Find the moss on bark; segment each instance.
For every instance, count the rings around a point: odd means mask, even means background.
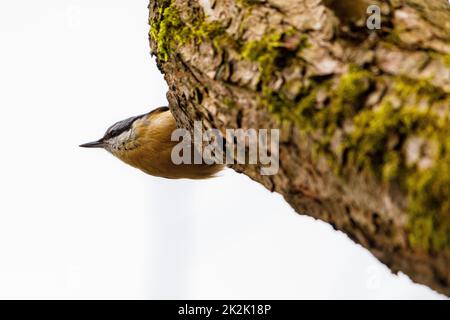
[[[151,29],[150,33],[161,65],[169,64],[167,70],[173,70],[169,60],[177,61],[176,54],[183,52],[182,47],[190,48],[193,55],[203,42],[210,46],[213,55],[220,56],[222,67],[232,73],[232,68],[240,68],[253,75],[251,84],[235,82],[229,78],[221,80],[218,71],[214,80],[227,90],[234,90],[232,86],[240,86],[239,90],[254,93],[258,112],[266,112],[278,124],[288,122],[307,138],[313,155],[313,166],[325,158],[336,179],[346,187],[362,182],[352,181],[369,175],[376,185],[372,185],[384,198],[380,200],[364,191],[355,190],[355,199],[344,204],[333,202],[332,211],[341,206],[351,222],[339,228],[371,248],[387,263],[404,267],[406,260],[413,276],[419,274],[412,262],[423,255],[445,259],[450,246],[450,96],[444,75],[434,78],[412,73],[407,75],[401,64],[413,55],[417,58],[425,54],[422,70],[433,65],[432,73],[439,69],[438,60],[443,67],[449,66],[449,56],[443,44],[435,41],[432,47],[414,51],[422,42],[414,43],[409,30],[402,27],[406,21],[396,22],[393,11],[389,15],[391,26],[380,33],[379,46],[374,46],[367,34],[358,34],[356,39],[367,41],[366,46],[353,43],[355,32],[350,30],[346,37],[334,39],[333,45],[343,47],[341,61],[333,61],[336,52],[327,47],[333,53],[325,52],[321,42],[329,33],[317,40],[315,32],[287,24],[274,26],[267,25],[264,32],[248,36],[245,32],[255,20],[274,12],[281,15],[286,14],[279,8],[273,8],[264,1],[236,1],[236,5],[245,11],[240,17],[240,27],[230,28],[230,19],[210,19],[197,4],[191,7],[181,0],[158,1],[158,10],[150,21]],[[397,230],[391,230],[393,212],[384,212],[385,236],[396,240],[397,244],[376,243],[380,226],[372,226],[375,231],[362,230],[356,221],[364,218],[355,216],[348,207],[354,205],[357,216],[366,199],[376,202],[380,210],[386,210],[385,199],[391,197],[399,199],[388,199],[389,206],[401,217],[395,217]],[[288,192],[299,192],[308,204],[305,209],[315,210],[315,203],[323,200],[321,210],[327,210],[328,196],[318,191],[314,202],[308,202],[307,191],[298,191],[295,185],[294,191],[280,188],[296,209],[301,208]],[[233,115],[237,110],[242,117],[242,101],[231,95],[221,96],[220,103]],[[441,289],[448,288],[448,277],[440,271],[425,280]],[[408,243],[398,261],[389,253],[403,246],[403,240],[396,239],[404,233]],[[391,196],[390,189],[400,189],[401,195]],[[293,164],[288,162],[286,172],[295,176],[295,172],[289,171]],[[205,84],[206,89],[197,88],[207,95],[210,88]],[[343,57],[346,49],[354,59]],[[398,6],[391,6],[389,10],[403,10]],[[392,58],[383,60],[385,54],[390,54]],[[371,205],[367,205],[367,210],[377,210]],[[328,72],[330,60],[334,67]],[[323,213],[328,221],[335,221]],[[391,61],[397,61],[397,66],[392,66]],[[443,262],[435,262],[441,268]],[[275,190],[278,182],[274,177]],[[188,55],[182,63],[190,60]],[[325,66],[323,70],[314,65]]]

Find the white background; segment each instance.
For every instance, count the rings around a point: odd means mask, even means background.
[[[123,164],[102,150],[79,149],[77,145],[100,137],[108,126],[115,122],[165,104],[166,85],[148,51],[147,0],[71,0],[12,1],[0,0],[0,110],[1,114],[0,219],[0,298],[138,298],[357,298],[443,298],[426,287],[414,284],[404,275],[393,275],[366,251],[326,224],[297,214],[276,194],[272,194],[246,177],[228,170],[219,178],[208,181],[170,181],[151,177]]]

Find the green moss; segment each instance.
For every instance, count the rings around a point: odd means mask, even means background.
[[[220,24],[206,22],[203,16],[190,18],[183,12],[183,19],[171,0],[166,0],[160,8],[160,19],[151,24],[151,35],[158,45],[159,58],[165,61],[178,46],[188,43],[200,43],[206,39],[211,40],[217,50],[221,50],[225,41],[230,41],[226,48],[232,48],[244,59],[257,63],[259,70],[259,80],[260,103],[279,119],[294,122],[298,128],[313,137],[313,152],[329,159],[331,168],[344,180],[349,169],[371,172],[382,183],[399,185],[408,198],[408,220],[409,240],[411,245],[426,250],[439,250],[450,246],[450,116],[440,115],[430,107],[436,104],[450,105],[449,94],[425,79],[417,80],[399,76],[376,108],[364,107],[368,94],[376,82],[383,82],[382,78],[377,77],[369,70],[353,67],[337,81],[330,79],[304,79],[287,81],[280,87],[275,85],[280,78],[280,71],[292,66],[301,67],[303,63],[299,51],[308,46],[307,38],[292,29],[281,32],[269,32],[259,39],[242,44],[230,38]],[[429,144],[437,146],[429,165],[424,167],[416,163],[408,163],[406,157],[407,140],[412,137],[419,137]],[[225,99],[224,103],[230,107],[236,106],[232,100]],[[338,148],[333,142],[336,136],[340,136]],[[445,64],[450,65],[450,56],[445,56]],[[392,41],[398,41],[394,33]]]
[[[352,117],[362,108],[366,94],[370,87],[372,82],[372,75],[368,71],[352,67],[349,72],[345,74],[341,77],[337,86],[333,91],[331,99],[331,105],[323,110],[317,117],[321,127],[325,129],[328,134],[332,134],[337,128],[342,126],[345,119]]]
[[[420,247],[426,250],[432,249],[437,250],[450,247],[450,197],[449,193],[450,187],[450,159],[448,149],[443,158],[439,159],[433,167],[427,170],[412,172],[410,176],[406,179],[407,190],[409,190],[409,239],[411,244],[416,247]]]
[[[345,142],[344,148],[348,153],[348,160],[356,165],[359,169],[369,169],[376,175],[386,181],[390,181],[398,176],[402,161],[398,156],[402,151],[402,145],[413,130],[428,121],[426,112],[420,111],[414,107],[408,107],[396,109],[389,102],[385,102],[377,110],[365,110],[357,115],[354,120],[354,129]]]
[[[443,59],[445,66],[450,68],[450,54],[448,54],[444,56]]]
[[[398,46],[403,44],[402,43],[399,33],[395,31],[390,31],[392,32],[388,34],[385,39],[387,42],[384,44],[389,44],[394,46]]]
[[[277,33],[269,34],[271,33],[265,35],[259,40],[249,41],[243,46],[241,54],[246,59],[257,62],[259,63],[261,68],[263,68],[263,64],[270,62],[271,66],[280,55],[280,49],[283,45],[281,41],[283,34],[281,33]]]
[[[199,44],[205,39],[213,38],[225,32],[223,27],[217,22],[206,22],[204,15],[198,15],[189,18],[189,21],[181,20],[180,13],[174,4],[173,0],[166,0],[161,5],[159,10],[160,18],[155,22],[150,22],[151,29],[150,34],[158,46],[158,57],[163,61],[167,61],[168,58],[171,52],[181,45],[183,45],[192,42]]]
[[[238,5],[242,7],[246,7],[251,6],[257,4],[263,4],[264,2],[264,0],[238,0],[236,1],[237,5]]]
[[[304,91],[295,107],[292,111],[295,116],[296,124],[305,131],[310,132],[314,130],[318,122],[322,122],[319,118],[325,119],[321,115],[321,111],[317,107],[317,96],[320,90],[326,86],[326,84],[320,85],[316,83],[311,83],[308,87],[304,88]]]
[[[395,181],[407,195],[409,219],[408,224],[410,245],[427,250],[439,250],[450,246],[450,125],[448,116],[439,116],[428,108],[420,107],[416,104],[424,100],[429,107],[435,100],[446,99],[445,93],[438,88],[434,87],[426,80],[416,81],[402,77],[396,80],[392,96],[388,95],[378,108],[374,110],[369,109],[362,111],[355,116],[353,123],[354,129],[344,143],[343,148],[347,155],[347,160],[349,164],[357,166],[360,170],[369,169],[382,181]],[[420,137],[429,145],[438,146],[429,167],[422,168],[417,164],[408,164],[406,157],[406,142],[409,137]],[[395,108],[389,99],[394,96],[404,99],[401,107]]]
[[[246,42],[240,49],[238,49],[243,59],[249,60],[257,63],[259,70],[261,96],[260,97],[260,103],[266,106],[271,113],[281,118],[291,118],[291,114],[290,110],[294,107],[293,101],[281,90],[273,90],[273,84],[277,77],[277,72],[287,66],[294,61],[301,62],[296,57],[298,52],[309,45],[306,37],[291,28],[282,32],[269,32],[264,35],[260,39]],[[289,45],[286,44],[289,40]]]
[[[437,100],[443,99],[448,94],[441,89],[435,86],[427,79],[421,79],[419,80],[411,79],[406,76],[402,76],[395,80],[394,88],[397,95],[405,101],[412,97],[416,99],[416,102],[422,98],[426,99],[430,104]]]
[[[316,140],[317,148],[321,154],[326,155],[329,160],[334,162],[337,155],[329,150],[330,144],[337,130],[342,127],[346,119],[352,118],[362,107],[364,98],[372,83],[372,75],[367,71],[356,68],[351,68],[348,73],[344,74],[337,83],[333,83],[329,80],[321,81],[310,81],[307,85],[303,86],[297,102],[293,108],[285,103],[285,108],[290,109],[291,116],[296,122],[299,128],[307,132],[320,132],[320,140]],[[327,95],[330,102],[323,105],[318,105],[318,95],[321,93]],[[284,113],[289,112],[285,109]]]
[[[260,39],[246,42],[240,50],[241,56],[245,59],[255,62],[257,62],[260,69],[262,78],[267,81],[273,75],[273,71],[286,66],[291,58],[293,58],[299,50],[308,46],[306,36],[300,35],[292,28],[282,32],[268,32]],[[291,46],[287,46],[286,40],[293,38]]]
[[[365,94],[369,88],[370,83],[373,77],[369,71],[357,68],[358,67],[351,67],[350,71],[346,74],[341,77],[338,85],[335,91],[335,96],[337,99],[337,105],[347,110],[354,109],[358,109],[361,107],[358,102]]]
[[[450,129],[449,116],[439,115],[429,108],[436,102],[450,103],[449,95],[426,80],[414,80],[407,77],[400,77],[396,79],[392,89],[376,108],[363,108],[367,94],[376,79],[372,73],[364,69],[352,68],[335,83],[328,81],[311,81],[309,85],[302,88],[298,103],[280,101],[274,104],[284,107],[272,111],[284,114],[289,113],[299,128],[314,137],[313,152],[328,159],[332,169],[343,179],[347,179],[346,173],[348,169],[370,172],[383,183],[393,182],[401,187],[408,199],[408,221],[409,239],[412,246],[428,250],[439,250],[450,246]],[[410,137],[421,137],[429,144],[439,146],[429,168],[420,168],[418,164],[408,164],[406,157],[406,143]],[[339,131],[343,135],[338,150],[332,148],[332,140]],[[320,91],[328,93],[330,103],[318,104]],[[346,122],[351,123],[351,129],[347,132],[342,130]]]
[[[223,102],[227,107],[232,108],[236,108],[237,104],[234,100],[228,97],[225,97],[223,100]]]

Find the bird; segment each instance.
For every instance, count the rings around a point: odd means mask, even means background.
[[[177,129],[175,118],[168,107],[159,107],[147,113],[126,119],[118,122],[109,127],[103,137],[99,140],[79,145],[83,148],[101,148],[106,150],[119,159],[128,164],[152,176],[160,177],[170,179],[206,179],[214,177],[222,170],[224,166],[220,164],[208,164],[204,163],[198,164],[174,164],[171,157],[172,150],[179,142],[171,140],[172,132]]]

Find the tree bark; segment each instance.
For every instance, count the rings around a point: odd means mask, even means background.
[[[280,193],[296,211],[327,222],[366,248],[395,273],[401,271],[416,281],[449,296],[450,224],[450,6],[446,0],[393,0],[387,1],[339,0],[150,0],[150,40],[152,52],[169,86],[168,98],[171,110],[179,126],[191,129],[195,120],[201,120],[205,128],[277,128],[281,129],[280,171],[274,176],[262,176],[257,165],[232,165],[232,169],[243,173],[272,191]],[[367,7],[375,3],[381,10],[381,29],[369,30],[366,24],[368,18]]]

